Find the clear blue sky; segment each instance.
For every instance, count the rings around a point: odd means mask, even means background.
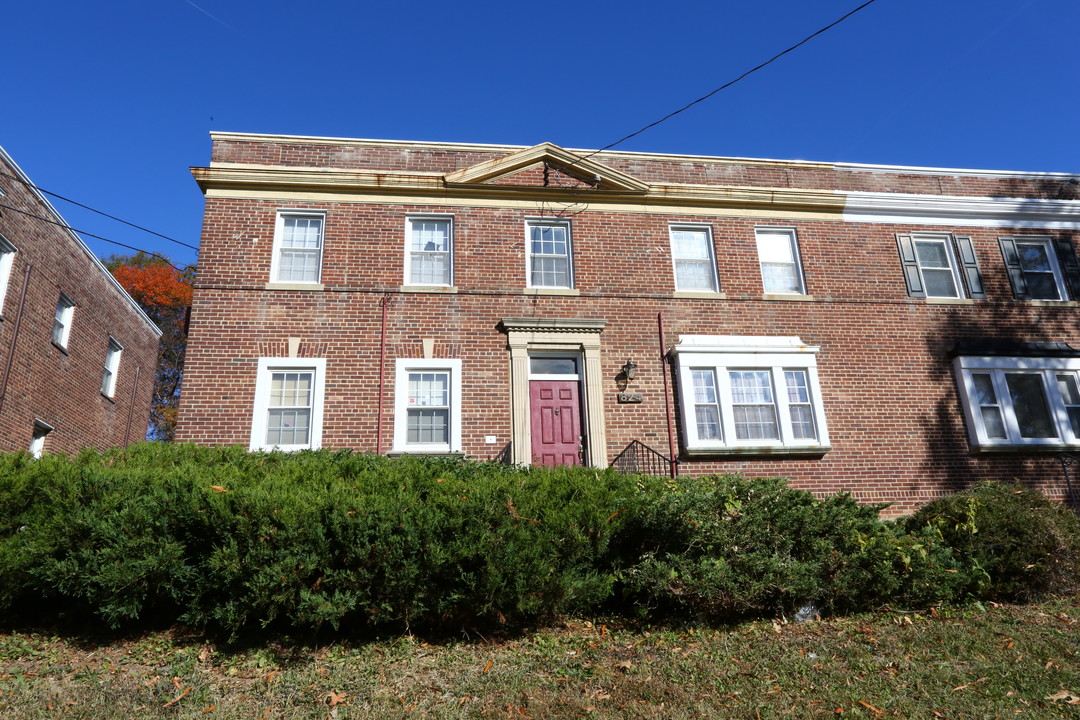
[[[39,186],[191,244],[198,244],[203,199],[187,168],[209,163],[210,130],[362,138],[530,144],[546,141],[573,148],[595,148],[608,144],[721,85],[860,5],[860,0],[669,1],[427,2],[396,3],[258,0],[118,0],[98,2],[9,2],[4,11],[3,82],[0,142]],[[879,0],[844,23],[728,90],[619,147],[625,150],[789,159],[1080,173],[1078,50],[1080,0]],[[195,261],[194,252],[54,200],[71,225],[112,239],[169,255],[179,265]],[[127,251],[87,238],[99,255]]]

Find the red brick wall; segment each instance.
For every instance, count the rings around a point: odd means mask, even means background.
[[[684,334],[795,335],[821,348],[817,362],[832,449],[822,456],[685,459],[681,471],[695,474],[728,471],[789,477],[795,486],[823,493],[847,490],[863,501],[895,501],[893,512],[909,510],[935,496],[982,478],[1022,479],[1059,498],[1065,492],[1060,465],[1054,456],[974,455],[970,451],[947,351],[959,339],[984,337],[1064,341],[1080,347],[1077,307],[1014,302],[996,240],[1013,229],[958,228],[973,239],[989,299],[951,305],[908,299],[894,233],[921,229],[913,226],[586,211],[571,215],[576,298],[526,295],[524,221],[540,210],[209,199],[207,204],[178,438],[208,444],[249,442],[257,358],[285,354],[285,338],[302,337],[301,355],[328,359],[323,445],[373,451],[376,445],[382,295],[391,294],[382,448],[392,445],[393,361],[399,357],[422,357],[421,340],[435,339],[437,357],[460,357],[463,365],[463,438],[467,455],[491,457],[510,440],[509,354],[497,324],[502,317],[603,318],[608,324],[601,335],[608,459],[636,438],[666,454],[667,438],[656,316],[663,312],[669,348]],[[327,211],[322,292],[267,291],[276,210],[293,206]],[[406,213],[448,212],[454,216],[455,293],[401,293]],[[675,298],[667,225],[674,222],[711,225],[724,299]],[[753,236],[755,225],[796,226],[809,301],[765,299]],[[618,405],[615,378],[628,356],[640,366],[630,390],[644,394],[642,404]],[[918,183],[948,194],[984,194],[981,184],[951,188],[961,180],[918,177]],[[214,158],[237,158],[238,148],[218,143]],[[863,182],[902,187],[906,179],[892,176]],[[818,186],[827,188],[831,170],[805,171],[822,174]],[[641,174],[642,162],[619,168]],[[483,442],[486,434],[498,437],[495,446]],[[413,156],[411,168],[429,167]],[[299,164],[315,163],[315,150]]]
[[[0,319],[0,384],[6,374],[7,382],[0,406],[0,450],[13,451],[28,448],[36,419],[54,427],[45,440],[45,452],[74,453],[85,447],[107,448],[145,439],[159,341],[156,334],[82,247],[56,226],[15,211],[0,208],[0,231],[17,249]],[[0,177],[1,203],[38,216],[52,218],[48,210],[24,185],[8,177]],[[53,345],[51,338],[57,304],[61,291],[76,303],[66,352]],[[110,335],[123,347],[114,396],[110,399],[100,394],[103,366]],[[0,171],[8,175],[18,174],[0,156]],[[29,279],[23,299],[24,278],[29,267]]]

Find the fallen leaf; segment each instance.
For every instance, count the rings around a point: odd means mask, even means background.
[[[215,490],[219,493],[229,492],[228,491],[225,487],[218,485],[211,485],[210,488]]]
[[[339,693],[332,691],[325,696],[325,702],[332,708],[339,704],[342,704],[345,700],[347,696],[345,693]]]
[[[171,707],[177,703],[191,692],[193,686],[188,686],[182,690],[182,692],[171,700],[165,703],[162,707]]]
[[[881,715],[884,714],[884,711],[876,707],[871,704],[861,700],[858,700],[859,704],[869,709],[877,715]]]
[[[633,665],[630,660],[625,660],[615,664],[615,668],[624,672],[629,672]]]
[[[207,714],[211,712],[215,709],[216,705],[217,704],[211,704],[210,706],[203,710],[203,714]]]
[[[198,659],[202,662],[206,662],[212,655],[212,651],[208,648],[204,648],[199,652]]]
[[[493,660],[489,659],[482,672],[482,674],[486,674],[489,671],[493,664]]]
[[[265,680],[268,684],[273,682],[276,678],[282,671],[277,670],[273,670],[267,673]]]
[[[1076,696],[1067,691],[1063,690],[1046,697],[1043,699],[1054,701],[1063,700],[1069,704],[1080,704],[1080,696]]]

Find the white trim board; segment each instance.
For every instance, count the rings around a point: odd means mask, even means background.
[[[997,198],[847,191],[839,191],[846,198],[843,220],[849,222],[977,227],[1035,228],[1051,230],[1080,230],[1080,201],[1025,198]]]

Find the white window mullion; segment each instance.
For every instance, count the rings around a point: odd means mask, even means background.
[[[771,371],[774,390],[774,397],[775,411],[777,415],[779,440],[781,444],[791,441],[794,437],[791,420],[788,388],[784,368],[780,367],[772,367]]]
[[[732,401],[732,386],[730,381],[729,368],[720,366],[716,368],[717,390],[718,396],[721,400],[720,408],[723,436],[729,445],[738,443],[735,427],[735,418]]]

